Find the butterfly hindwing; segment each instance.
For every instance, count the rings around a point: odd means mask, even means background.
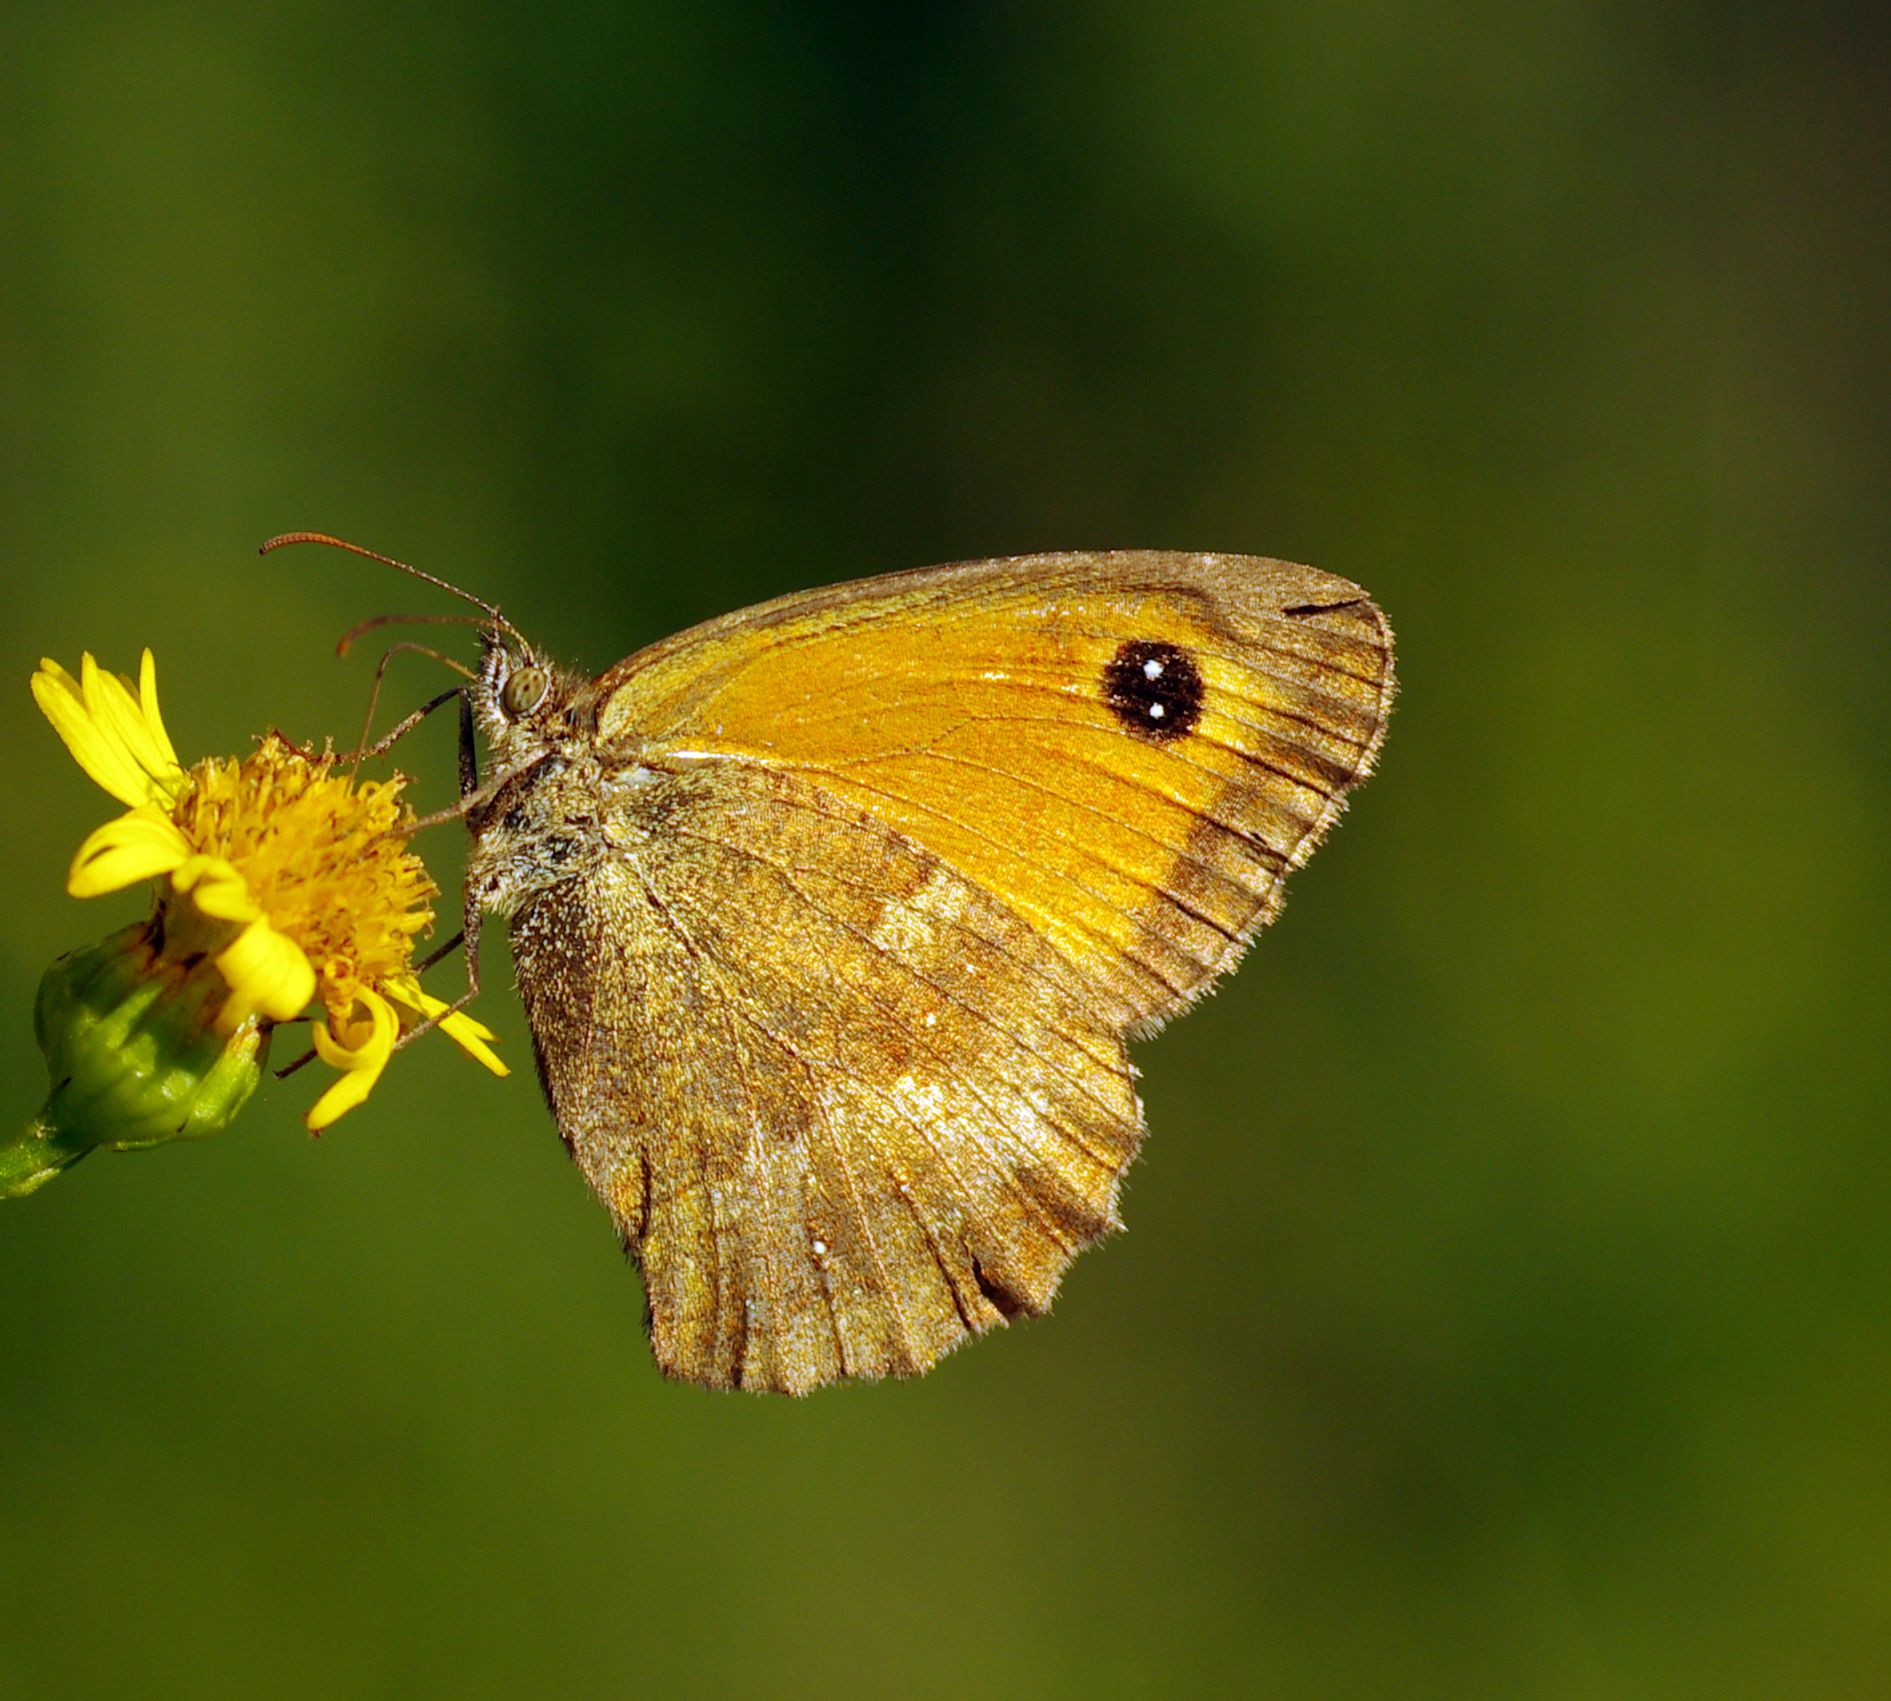
[[[1115,1224],[1116,1185],[1141,1133],[1122,1040],[1097,1024],[1078,975],[1016,916],[872,817],[824,797],[791,774],[694,770],[640,788],[617,826],[631,852],[545,893],[514,920],[515,952],[544,1082],[564,1136],[643,1268],[655,1352],[666,1373],[709,1384],[802,1392],[841,1376],[911,1375],[1011,1313],[1046,1310],[1068,1259]]]

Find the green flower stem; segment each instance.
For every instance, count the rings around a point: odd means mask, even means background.
[[[23,1132],[0,1149],[0,1199],[24,1196],[87,1154],[94,1147],[92,1142],[66,1132],[48,1121],[43,1112],[31,1121]]]

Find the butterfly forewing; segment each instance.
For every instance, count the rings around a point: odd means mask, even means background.
[[[1305,567],[1241,557],[1125,552],[1098,556],[1050,556],[929,570],[763,605],[656,646],[599,681],[599,736],[638,739],[658,762],[665,750],[786,770],[888,822],[1020,913],[1078,968],[1120,1026],[1147,1028],[1175,1011],[1234,961],[1251,932],[1277,910],[1283,875],[1311,852],[1378,751],[1392,688],[1390,637],[1382,617],[1357,586]]]

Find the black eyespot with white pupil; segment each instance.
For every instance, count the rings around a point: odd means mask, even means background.
[[[1130,640],[1121,645],[1103,672],[1104,699],[1127,730],[1152,742],[1167,743],[1184,736],[1199,723],[1205,701],[1205,683],[1193,656],[1179,646],[1156,640]]]
[[[500,687],[500,707],[508,719],[517,720],[531,714],[544,699],[549,685],[548,675],[543,668],[528,665],[511,672]]]

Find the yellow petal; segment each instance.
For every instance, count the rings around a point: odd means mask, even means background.
[[[245,923],[261,920],[264,914],[240,871],[227,860],[202,854],[191,854],[172,872],[173,885],[178,892],[190,894],[193,902],[204,914],[218,920]]]
[[[139,697],[141,713],[161,754],[172,767],[182,771],[161,715],[155,681],[155,661],[151,651],[147,646],[141,653],[139,684]]]
[[[316,973],[297,944],[259,920],[250,923],[214,961],[231,989],[230,996],[217,1020],[218,1029],[229,1033],[254,1014],[281,1023],[300,1015],[314,994]]]
[[[34,699],[74,758],[88,776],[119,801],[134,807],[163,799],[156,797],[149,778],[95,722],[87,708],[79,682],[49,657],[43,659],[31,682]]]
[[[101,669],[89,652],[82,657],[81,689],[94,720],[151,780],[165,782],[168,796],[170,778],[181,770],[167,736],[152,730],[126,679]],[[150,686],[155,697],[154,666]]]
[[[47,657],[32,680],[33,696],[74,758],[94,781],[126,805],[169,804],[185,777],[157,711],[154,667],[147,652],[143,668],[142,705],[133,699],[128,683],[103,672],[89,653],[84,656],[79,681]]]
[[[470,1057],[501,1077],[509,1075],[509,1068],[486,1043],[497,1038],[492,1029],[463,1011],[449,1013],[449,1004],[424,991],[412,975],[389,980],[384,987],[388,995],[426,1017],[440,1017],[440,1029]]]
[[[499,1077],[507,1077],[510,1072],[508,1066],[485,1042],[497,1038],[492,1031],[462,1011],[444,1015],[439,1028],[471,1058]]]
[[[143,805],[95,830],[82,844],[69,871],[67,889],[74,897],[88,897],[119,889],[176,869],[189,855],[189,844],[169,818],[156,808]]]
[[[304,1119],[311,1132],[318,1132],[366,1099],[391,1056],[400,1026],[392,1006],[374,991],[362,989],[357,1009],[367,1012],[327,1026],[318,1024],[313,1031],[313,1044],[322,1061],[343,1072],[310,1109]]]

